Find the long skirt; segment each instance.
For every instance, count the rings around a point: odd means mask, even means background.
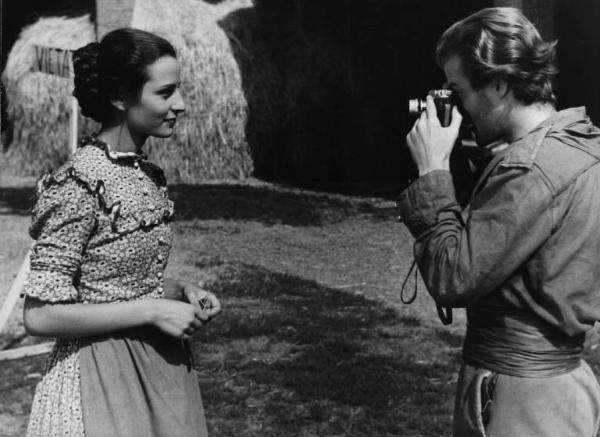
[[[27,435],[33,437],[70,436],[102,437],[107,436],[124,437],[137,436],[160,437],[165,436],[206,437],[207,431],[201,397],[188,343],[168,336],[156,329],[147,327],[85,339],[59,341],[51,354],[44,377],[36,389]]]

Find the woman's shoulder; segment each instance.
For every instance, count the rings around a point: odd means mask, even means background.
[[[67,221],[70,213],[79,212],[93,215],[98,208],[103,206],[104,186],[104,179],[110,171],[110,163],[107,159],[105,153],[102,149],[87,143],[83,142],[77,151],[62,165],[57,169],[44,175],[38,180],[36,190],[36,202],[32,212],[32,229],[36,229],[36,223],[42,223],[52,216],[60,216]]]
[[[88,191],[92,195],[103,195],[107,184],[111,185],[120,181],[119,167],[116,162],[125,160],[113,156],[106,144],[93,137],[85,137],[81,139],[80,144],[76,152],[70,156],[64,164],[54,171],[43,175],[38,182],[37,190],[38,198],[46,190],[75,182]]]

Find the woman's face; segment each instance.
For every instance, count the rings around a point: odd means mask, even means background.
[[[163,56],[147,67],[148,80],[144,84],[138,101],[127,108],[126,121],[131,132],[146,136],[151,136],[164,138],[172,135],[177,116],[185,110],[185,105],[179,90],[180,82],[180,66],[176,59],[170,56]]]

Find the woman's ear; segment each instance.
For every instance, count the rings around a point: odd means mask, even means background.
[[[126,105],[124,100],[120,98],[111,98],[110,101],[113,106],[119,111],[124,112],[126,109]]]

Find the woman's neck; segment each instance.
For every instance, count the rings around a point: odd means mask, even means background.
[[[147,136],[132,132],[124,123],[116,126],[102,126],[101,130],[97,137],[100,140],[108,144],[113,152],[131,152],[141,154],[143,146],[147,137]]]

